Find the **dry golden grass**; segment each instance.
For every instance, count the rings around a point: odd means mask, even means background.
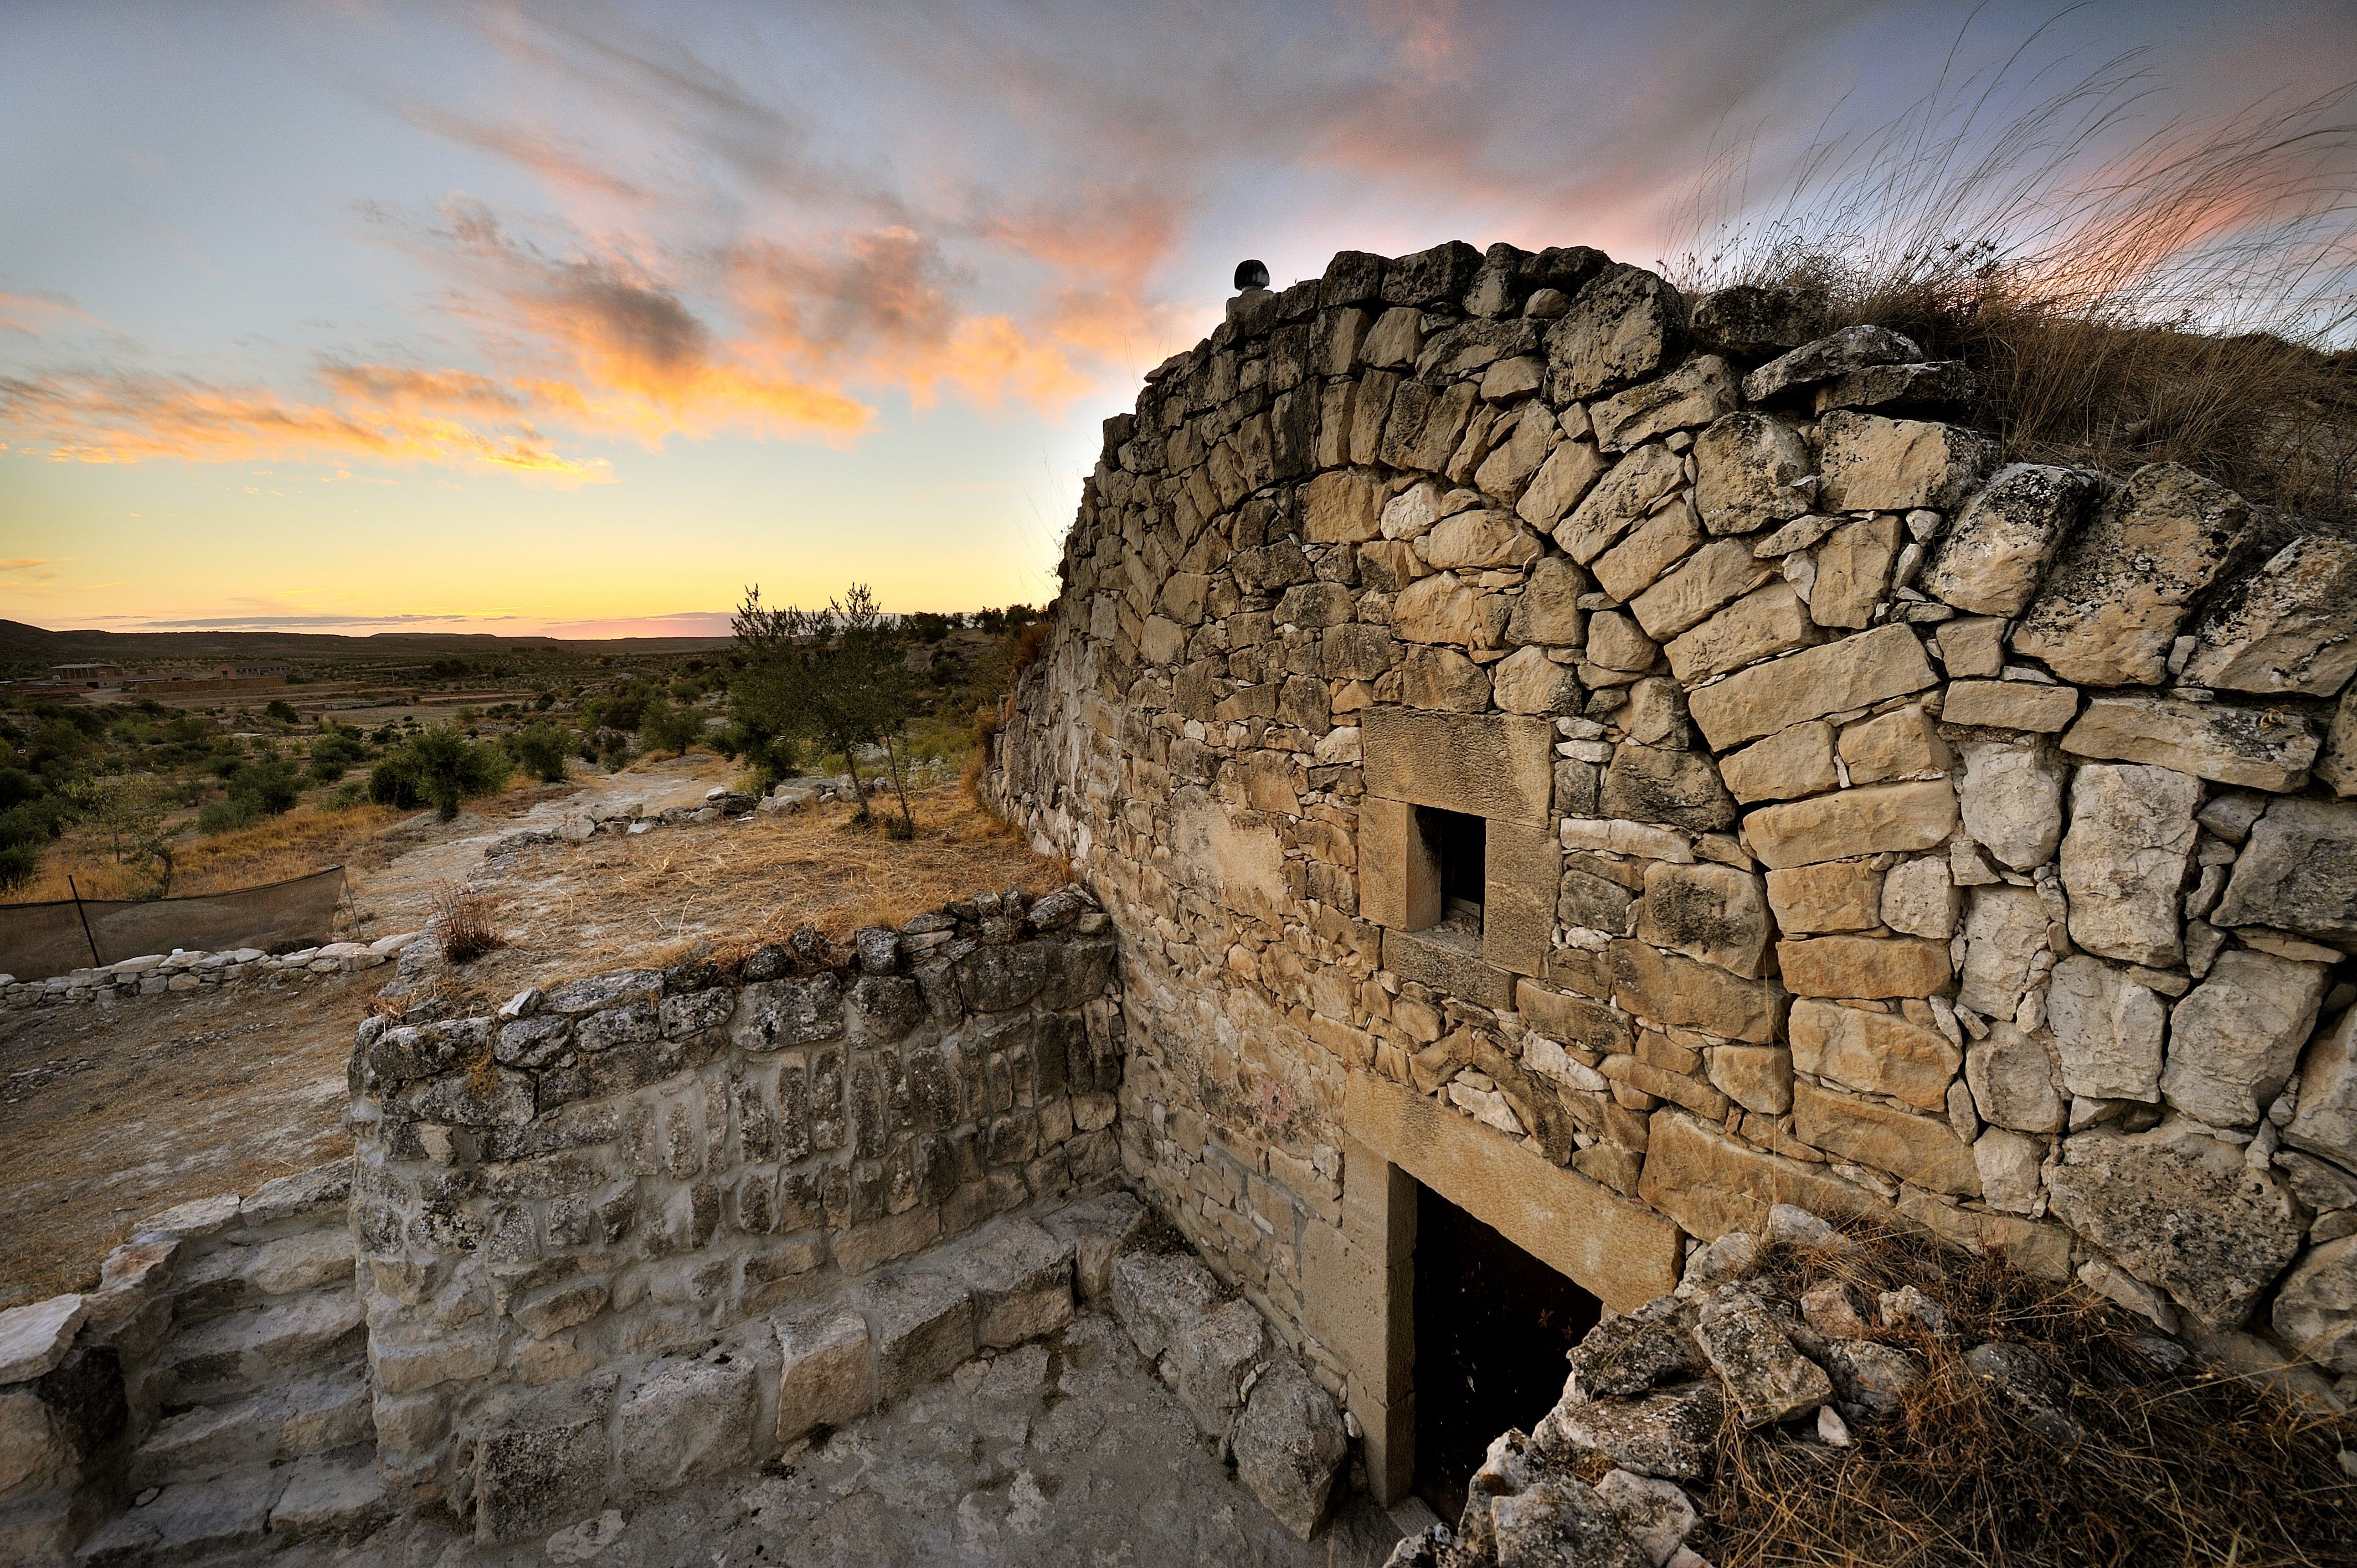
[[[1946,1309],[1958,1333],[1945,1339],[1913,1327],[1873,1330],[1870,1337],[1914,1353],[1930,1369],[1899,1411],[1857,1423],[1853,1446],[1840,1450],[1744,1428],[1729,1414],[1706,1507],[1716,1530],[1707,1555],[1725,1568],[1995,1568],[2004,1565],[2104,1565],[2108,1568],[2202,1564],[2279,1568],[2357,1563],[2357,1482],[2339,1467],[2337,1451],[2357,1444],[2357,1423],[2198,1361],[2167,1372],[2136,1348],[2143,1323],[2082,1288],[2035,1279],[1995,1258],[1937,1246],[1920,1234],[1858,1230],[1850,1248],[1773,1247],[1762,1267],[1787,1294],[1837,1279],[1869,1305],[1878,1292],[1913,1283]],[[1964,1351],[1989,1338],[2025,1343],[2040,1351],[2055,1375],[2057,1402],[2085,1435],[2067,1455],[2044,1442],[1964,1364]]]
[[[219,835],[184,834],[177,843],[171,895],[187,896],[260,886],[304,875],[344,860],[353,849],[412,813],[375,805],[329,811],[307,805]],[[46,854],[36,875],[6,902],[38,902],[70,897],[69,875],[85,898],[135,898],[152,894],[156,878],[145,866],[115,865],[102,840],[80,831],[70,832]]]
[[[497,924],[492,897],[487,893],[455,883],[446,884],[438,895],[429,918],[446,956],[454,963],[465,964],[509,945]]]

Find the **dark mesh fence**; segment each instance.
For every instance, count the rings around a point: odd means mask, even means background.
[[[339,866],[285,882],[221,893],[145,900],[90,899],[0,906],[0,972],[23,982],[172,950],[215,951],[249,948],[283,951],[329,941],[345,884],[343,869]]]

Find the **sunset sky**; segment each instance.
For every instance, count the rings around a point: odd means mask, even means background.
[[[1139,374],[1215,324],[1237,259],[1263,257],[1281,287],[1345,247],[1399,253],[1445,241],[1590,243],[1647,265],[1670,253],[1712,150],[1743,145],[1763,196],[1813,137],[1882,124],[1935,84],[1993,68],[2056,9],[1799,0],[1512,6],[1355,0],[1329,5],[433,5],[315,0],[245,4],[14,0],[0,23],[0,616],[53,628],[554,630],[587,635],[718,630],[744,585],[806,603],[862,579],[904,611],[1044,600],[1103,416],[1130,405]],[[2128,48],[2148,48],[2145,124],[2314,95],[2357,78],[2357,3],[2097,3],[2056,20],[2008,80],[2053,86]]]

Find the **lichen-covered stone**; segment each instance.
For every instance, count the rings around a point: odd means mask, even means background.
[[[2250,1126],[2287,1082],[2308,1039],[2330,979],[2322,965],[2293,961],[2248,950],[2231,949],[2219,955],[2204,981],[2177,1004],[2171,1015],[2167,1062],[2159,1082],[2168,1103],[2208,1124],[2220,1127]]]
[[[2185,774],[2159,767],[2093,765],[2079,769],[2072,787],[2072,824],[2060,847],[2060,874],[2070,901],[2068,928],[2072,940],[2089,951],[2133,963],[2168,967],[2182,957],[2178,897],[2198,834],[2193,817],[2202,797],[2199,781]]]
[[[2287,799],[2272,803],[2252,831],[2211,921],[2223,927],[2268,926],[2331,942],[2346,943],[2357,939],[2357,803]]]
[[[2357,670],[2357,541],[2319,534],[2293,540],[2230,593],[2196,628],[2197,645],[2182,673],[2188,683],[2242,692],[2328,697],[2340,691]]]
[[[2224,784],[2276,791],[2295,789],[2304,781],[2319,746],[2314,733],[2298,716],[2221,703],[2198,703],[2155,697],[2113,697],[2094,699],[2062,738],[2062,750],[2076,757],[2159,765]]]
[[[2013,464],[2000,470],[1964,507],[1932,556],[1920,585],[1929,594],[1977,616],[2018,616],[2029,604],[2045,570],[2103,486],[2099,476],[2088,471],[2040,465]]]

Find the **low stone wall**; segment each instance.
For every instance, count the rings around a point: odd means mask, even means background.
[[[351,1064],[358,1151],[351,1222],[361,1249],[381,1468],[408,1499],[464,1509],[496,1492],[522,1431],[571,1430],[615,1415],[619,1369],[688,1355],[1019,1208],[1107,1184],[1119,1169],[1113,1124],[1121,1067],[1112,942],[1087,896],[1070,888],[1026,908],[1012,892],[856,936],[853,962],[838,964],[815,934],[757,950],[732,972],[703,961],[605,974],[519,995],[494,1016],[370,1018],[359,1032]]]
[[[2117,476],[2000,460],[1992,440],[1940,416],[1969,403],[1970,376],[1876,327],[1805,341],[1789,301],[1743,289],[1702,301],[1591,250],[1449,246],[1395,259],[1344,252],[1318,279],[1240,296],[1211,338],[1149,372],[1134,413],[1114,416],[1065,548],[1048,641],[1006,706],[986,787],[1042,851],[1067,855],[1103,899],[1122,940],[1130,1037],[1121,1125],[1127,1168],[1192,1242],[1267,1313],[1396,1459],[1412,1427],[1413,1381],[1393,1328],[1406,1252],[1399,1174],[1439,1190],[1623,1310],[1671,1288],[1685,1252],[1790,1200],[1828,1214],[1898,1217],[2087,1283],[2261,1364],[2306,1356],[2319,1389],[2357,1367],[2357,543],[2165,463]]]
[[[65,1004],[121,1003],[134,998],[213,989],[251,981],[300,982],[318,977],[357,972],[393,961],[417,933],[398,933],[368,943],[337,942],[276,956],[253,948],[218,952],[188,951],[137,957],[102,967],[80,969],[42,981],[19,982],[0,974],[0,1004],[13,1009]]]
[[[385,1497],[371,1470],[372,1423],[361,1304],[353,1290],[354,1251],[347,1221],[349,1161],[272,1181],[242,1199],[234,1192],[183,1204],[144,1219],[103,1263],[99,1289],[0,1314],[0,1560],[25,1563],[71,1561],[79,1542],[88,1562],[134,1561],[166,1540],[222,1545],[348,1529],[380,1513]]]

